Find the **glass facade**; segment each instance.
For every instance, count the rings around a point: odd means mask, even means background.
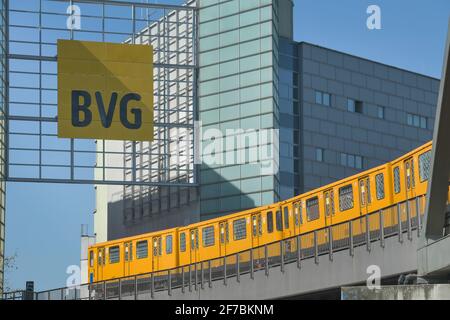
[[[280,195],[281,201],[299,194],[300,186],[299,168],[300,154],[299,102],[298,73],[298,47],[291,39],[279,38],[279,45],[280,56],[279,63],[279,115],[280,137]]]
[[[5,153],[6,155],[5,126],[5,118],[7,107],[7,11],[7,0],[1,0],[0,3],[0,76],[0,82],[1,86],[0,91],[0,295],[3,291],[4,275],[4,251],[5,247],[4,243],[5,237],[5,205],[6,171],[5,173],[6,166]]]
[[[199,118],[202,123],[203,136],[210,130],[216,130],[225,135],[227,130],[278,129],[278,8],[275,1],[269,0],[229,1],[209,0],[201,0],[199,6]],[[220,139],[221,150],[216,150],[215,157],[224,161],[220,163],[203,162],[200,169],[200,211],[202,220],[233,211],[271,203],[279,198],[278,175],[262,175],[260,164],[249,161],[237,163],[226,159],[234,159],[242,151],[246,156],[258,152],[259,145],[244,152],[239,146],[229,145],[224,139]],[[205,138],[202,142],[204,150],[208,148],[209,139]]]

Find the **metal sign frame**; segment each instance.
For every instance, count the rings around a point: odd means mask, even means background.
[[[125,185],[164,187],[189,187],[197,185],[196,167],[194,163],[194,123],[197,118],[197,19],[198,11],[196,5],[178,5],[108,0],[101,1],[89,0],[32,0],[11,2],[9,10],[9,93],[6,111],[6,180],[16,182],[43,182]],[[57,138],[56,91],[56,39],[68,39],[140,44],[152,43],[154,50],[154,119],[155,133],[153,142],[68,139]]]

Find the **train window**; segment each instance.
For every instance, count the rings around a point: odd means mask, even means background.
[[[288,207],[284,207],[284,228],[287,229],[289,228],[289,211]]]
[[[139,259],[147,258],[148,256],[148,242],[147,240],[143,240],[136,243],[136,258]]]
[[[395,167],[394,170],[394,191],[396,194],[400,192],[400,171],[399,167]]]
[[[267,212],[266,216],[267,220],[267,231],[268,233],[272,233],[273,231],[273,215],[272,211],[268,211],[270,212]]]
[[[376,184],[376,188],[377,200],[381,200],[385,198],[384,181],[384,174],[380,173],[382,174],[377,174],[375,178]]]
[[[158,238],[153,238],[153,256],[161,256],[162,254],[162,250],[161,237],[156,237]]]
[[[124,253],[125,261],[132,261],[132,243],[130,242],[131,243],[126,243],[124,247]]]
[[[262,227],[261,214],[254,214],[256,215],[252,215],[252,235],[255,236],[253,237],[262,235]]]
[[[318,219],[319,217],[319,203],[318,198],[317,196],[310,199],[306,200],[306,209],[307,219],[308,221],[312,221]]]
[[[220,223],[220,241],[222,244],[226,242],[227,244],[229,241],[229,231],[228,224],[227,222],[224,222]]]
[[[353,198],[353,189],[352,184],[339,188],[339,202],[340,210],[341,212],[353,208],[354,203]]]
[[[166,254],[171,254],[172,252],[172,246],[173,240],[172,242],[173,238],[172,235],[168,235],[167,237],[166,235]]]
[[[333,190],[331,190],[326,192],[325,193],[325,212],[326,216],[334,215],[335,214],[334,201],[334,194]]]
[[[109,262],[110,264],[117,263],[120,261],[120,255],[119,246],[109,247]]]
[[[298,204],[299,210],[299,215],[300,225],[303,225],[303,210],[302,204],[301,200]]]
[[[89,254],[89,263],[90,267],[93,267],[94,265],[94,252],[91,250]]]
[[[414,167],[414,163],[413,159],[412,159],[405,161],[406,177],[406,187],[407,189],[414,188],[415,186]]]
[[[185,252],[186,250],[186,235],[183,231],[183,233],[180,233],[180,250],[181,252]]]
[[[298,226],[299,224],[299,203],[295,203],[294,206],[294,220],[295,226]]]
[[[246,237],[246,220],[245,218],[241,218],[233,221],[233,226],[234,240],[238,240],[245,239]]]
[[[364,178],[359,181],[360,199],[360,203],[361,207],[366,205],[371,204],[371,196],[370,183],[370,179],[368,178]],[[366,202],[367,200],[367,204]]]
[[[215,245],[214,244],[214,226],[209,226],[202,229],[202,233],[203,247],[207,247]]]
[[[281,231],[283,230],[282,219],[281,211],[277,210],[276,213],[275,217],[276,221],[276,227],[277,231]]]
[[[199,248],[198,233],[198,229],[192,229],[190,230],[191,240],[191,250],[194,250]]]
[[[98,253],[98,265],[102,265],[106,264],[103,262],[105,262],[104,257],[102,253],[102,250],[99,250]]]
[[[258,214],[258,231],[259,235],[262,235],[262,221],[261,214]]]
[[[419,156],[419,172],[420,180],[421,182],[426,181],[429,179],[431,167],[431,151],[427,151]]]

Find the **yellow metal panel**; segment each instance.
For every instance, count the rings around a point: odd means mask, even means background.
[[[116,140],[153,141],[153,48],[148,45],[136,45],[65,40],[58,40],[58,137],[65,138],[86,138]]]

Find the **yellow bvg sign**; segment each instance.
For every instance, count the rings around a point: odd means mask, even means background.
[[[151,46],[64,40],[58,40],[58,137],[67,138],[86,138],[120,140],[147,141],[153,141],[153,51]]]

